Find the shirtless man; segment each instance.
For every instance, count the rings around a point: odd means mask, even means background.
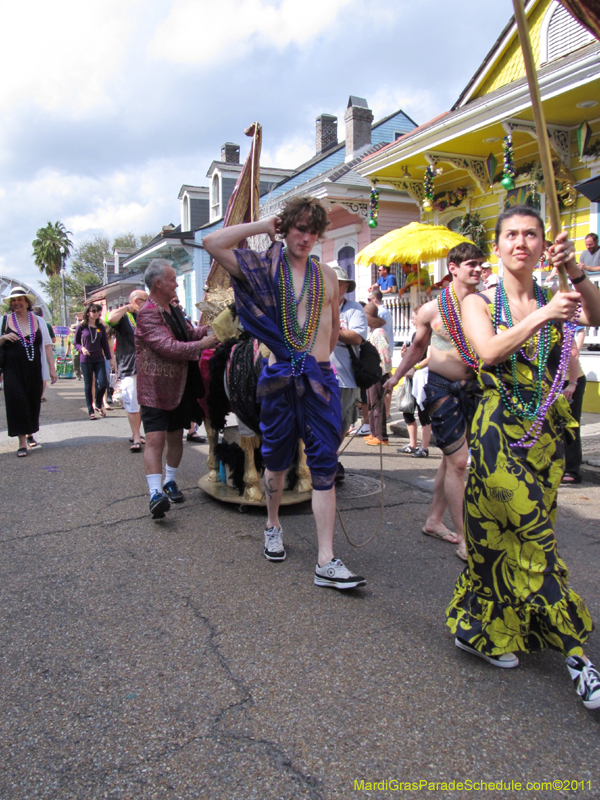
[[[424,409],[430,418],[438,447],[443,451],[442,461],[435,480],[433,501],[422,533],[458,544],[457,556],[466,561],[463,514],[464,474],[468,458],[468,432],[474,408],[472,392],[474,387],[475,369],[466,363],[442,319],[438,299],[423,305],[419,312],[415,337],[393,377],[386,382],[384,388],[390,391],[420,359],[431,339],[428,382],[425,388],[426,398]],[[452,284],[446,291],[453,289],[459,305],[467,295],[477,291],[484,256],[480,249],[471,243],[462,243],[450,251],[447,257],[448,269],[452,276]],[[449,508],[455,531],[451,533],[442,522],[445,508]],[[461,331],[460,318],[456,324]]]
[[[266,466],[264,480],[268,517],[264,538],[264,555],[270,561],[283,561],[286,557],[278,513],[284,487],[285,473],[294,461],[299,437],[303,439],[313,487],[312,502],[318,537],[318,562],[315,569],[314,584],[345,590],[365,585],[365,579],[350,572],[332,553],[336,503],[334,483],[338,466],[337,451],[341,442],[341,406],[339,385],[330,364],[330,355],[337,343],[339,331],[338,279],[331,268],[310,257],[311,250],[328,225],[326,210],[318,200],[301,196],[288,202],[280,215],[255,222],[227,227],[209,234],[203,241],[204,248],[231,275],[238,314],[245,330],[267,345],[271,352],[268,364],[262,371],[258,385],[258,398],[261,403],[262,454]],[[274,244],[265,252],[237,249],[239,242],[252,236],[267,233]],[[279,235],[284,236],[284,242],[274,240]]]

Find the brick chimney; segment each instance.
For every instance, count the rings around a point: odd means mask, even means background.
[[[222,146],[221,151],[221,161],[227,163],[235,164],[239,164],[240,150],[239,145],[229,142],[227,142]]]
[[[323,153],[338,144],[337,133],[337,117],[325,113],[316,118],[316,154]]]
[[[359,150],[367,145],[371,144],[371,124],[373,120],[373,113],[368,107],[366,99],[354,96],[350,96],[347,109],[345,113],[346,137],[346,152],[345,161],[349,161],[353,159]]]

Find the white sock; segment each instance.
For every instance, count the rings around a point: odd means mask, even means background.
[[[162,474],[158,474],[152,474],[146,475],[149,490],[151,499],[155,492],[162,493]]]
[[[175,480],[176,475],[179,467],[170,467],[167,463],[165,466],[165,484]]]

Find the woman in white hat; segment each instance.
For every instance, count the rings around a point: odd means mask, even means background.
[[[3,363],[5,401],[9,436],[19,436],[18,457],[26,457],[28,447],[38,446],[33,435],[39,430],[39,418],[44,380],[51,378],[54,384],[58,379],[54,363],[51,340],[44,320],[34,315],[31,310],[36,297],[20,286],[13,288],[6,299],[10,307],[10,313],[2,317],[0,325],[0,351]]]

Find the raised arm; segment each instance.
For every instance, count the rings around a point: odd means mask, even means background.
[[[579,293],[582,306],[582,311],[578,321],[581,326],[600,326],[600,293],[597,288],[589,279],[585,278],[575,285],[573,289]],[[557,238],[554,245],[549,248],[553,266],[563,263],[572,282],[586,275],[583,268],[577,265],[574,250],[574,243],[568,239],[568,232],[562,232]]]
[[[239,247],[241,241],[255,235],[268,234],[273,242],[279,230],[280,218],[276,216],[262,219],[252,223],[246,223],[225,227],[206,236],[203,240],[203,247],[229,274],[240,280],[245,279],[233,250]]]
[[[431,335],[431,325],[432,315],[436,313],[436,302],[429,303],[420,310],[417,319],[417,325],[415,337],[411,345],[407,348],[400,364],[393,375],[383,386],[384,390],[390,392],[406,374],[411,369],[418,363],[422,354],[428,346]]]
[[[486,364],[493,365],[501,363],[507,359],[548,322],[555,321],[565,321],[572,318],[577,308],[580,296],[578,292],[573,291],[565,293],[558,292],[547,305],[537,309],[515,325],[497,335],[494,329],[488,305],[481,295],[468,295],[462,302],[462,317],[464,333],[478,355]]]

